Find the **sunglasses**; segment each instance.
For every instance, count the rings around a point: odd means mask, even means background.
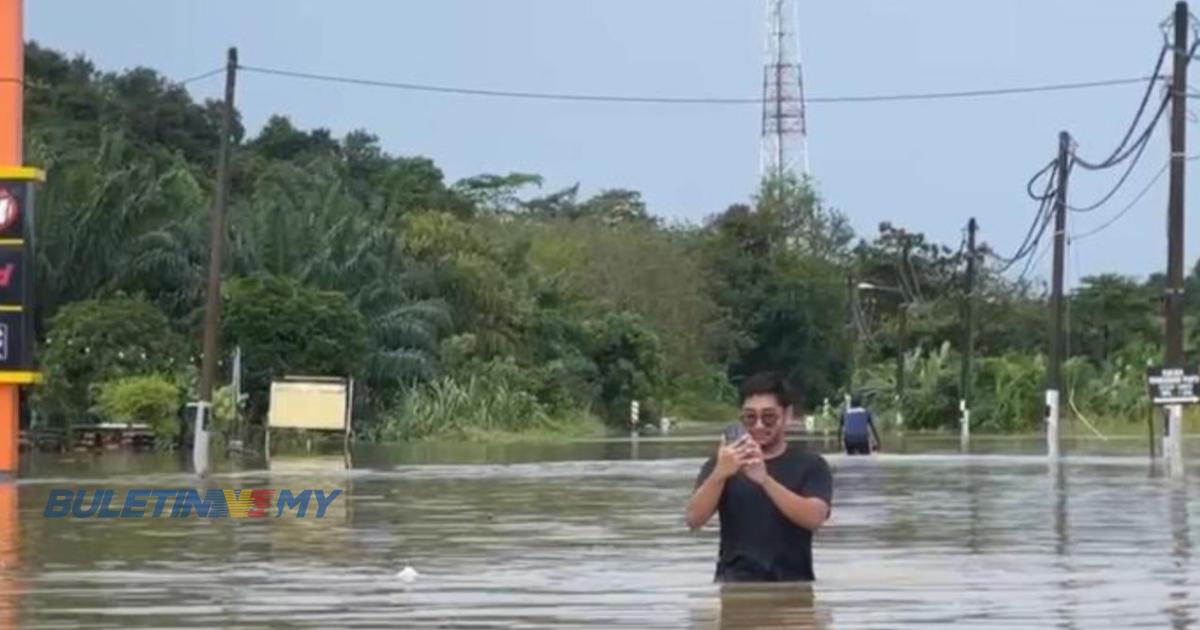
[[[783,417],[781,413],[768,410],[758,414],[752,411],[744,411],[741,416],[741,423],[748,428],[753,427],[756,422],[761,424],[764,428],[773,428],[779,424]]]

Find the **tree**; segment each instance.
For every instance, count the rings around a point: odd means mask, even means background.
[[[36,392],[42,407],[58,421],[72,424],[84,418],[97,400],[99,385],[127,377],[162,374],[183,381],[190,365],[182,338],[172,331],[166,317],[147,301],[135,298],[116,297],[111,299],[81,301],[65,307],[51,320],[49,335],[42,353],[45,382]]]
[[[639,317],[631,313],[610,313],[599,319],[588,322],[585,327],[588,338],[588,353],[598,372],[600,402],[605,411],[606,420],[618,425],[628,422],[629,403],[634,400],[645,401],[653,398],[663,383],[663,360],[661,346],[657,336],[647,329]]]
[[[450,327],[449,306],[439,297],[433,272],[407,254],[399,235],[403,224],[399,216],[385,216],[379,223],[347,189],[336,165],[327,160],[316,160],[305,170],[285,162],[273,164],[262,176],[246,206],[235,217],[235,228],[231,230],[233,267],[240,276],[264,270],[276,275],[288,275],[313,288],[343,292],[367,322],[370,339],[363,372],[365,382],[360,390],[368,400],[394,398],[402,384],[433,376],[440,335]]]
[[[511,213],[516,211],[521,203],[518,192],[530,186],[541,186],[543,182],[542,176],[526,173],[511,173],[502,176],[487,174],[466,178],[456,183],[453,188],[455,192],[472,201],[478,209],[491,214]]]
[[[523,226],[523,234],[531,240],[530,256],[538,277],[561,277],[563,287],[592,312],[630,311],[638,314],[662,342],[666,359],[665,367],[669,380],[707,372],[713,365],[724,362],[736,349],[725,333],[727,315],[713,300],[708,291],[704,258],[694,235],[678,230],[662,230],[649,223],[607,225],[598,218],[575,220],[547,220]]]
[[[176,438],[181,432],[179,413],[182,403],[182,392],[177,384],[160,375],[148,375],[123,378],[101,385],[98,400],[98,409],[103,416],[115,422],[147,424],[157,437],[168,439]]]
[[[340,154],[341,148],[327,129],[317,129],[307,133],[297,129],[286,116],[275,115],[270,118],[256,137],[248,143],[247,148],[271,160],[301,162],[314,158]]]
[[[204,227],[205,193],[182,158],[140,151],[117,131],[102,131],[100,147],[70,149],[32,157],[46,166],[50,176],[44,191],[39,191],[35,249],[38,266],[37,297],[41,315],[52,318],[59,305],[120,291],[142,293],[172,315],[181,316],[198,305],[200,269],[204,248],[199,236]]]
[[[1083,277],[1080,287],[1073,292],[1069,300],[1072,348],[1073,352],[1080,352],[1096,363],[1107,361],[1116,351],[1134,344],[1157,341],[1152,308],[1154,297],[1147,288],[1136,280],[1115,274]]]
[[[603,191],[584,202],[577,211],[577,217],[590,219],[606,226],[627,225],[654,226],[658,222],[649,213],[640,193],[636,191],[620,189],[609,189]]]
[[[834,263],[808,253],[790,242],[783,215],[774,212],[750,211],[746,206],[734,206],[709,223],[706,251],[707,270],[716,302],[728,311],[731,330],[728,334],[738,348],[727,368],[730,378],[737,380],[760,370],[784,371],[814,399],[830,395],[844,380],[847,368],[847,350],[844,333],[844,275]]]
[[[288,375],[301,375],[354,377],[361,372],[367,345],[368,332],[363,319],[342,293],[311,289],[290,278],[261,273],[229,282],[222,321],[225,347],[241,346],[244,358],[245,390],[249,395],[250,415],[261,417],[266,407],[266,396],[271,380]]]
[[[765,216],[775,225],[774,238],[781,239],[790,247],[801,253],[832,261],[843,261],[853,237],[853,233],[845,216],[836,210],[825,207],[810,180],[806,177],[800,178],[789,173],[765,178],[762,182],[755,203],[756,212]]]

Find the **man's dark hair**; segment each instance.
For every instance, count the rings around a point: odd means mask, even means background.
[[[769,394],[775,396],[781,407],[803,407],[804,401],[802,390],[797,386],[792,385],[785,374],[778,372],[759,372],[745,379],[740,386],[740,402],[744,403],[750,396]]]
[[[861,394],[853,394],[850,399],[850,403],[852,407],[863,407],[863,399]]]

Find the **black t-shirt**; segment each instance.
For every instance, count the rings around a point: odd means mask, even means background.
[[[791,522],[776,506],[760,486],[739,473],[727,480],[718,507],[720,522],[720,547],[715,576],[717,581],[815,581],[812,563],[812,532]],[[791,491],[805,497],[822,499],[832,507],[832,477],[830,469],[823,457],[795,445],[789,445],[782,454],[766,461],[768,474]],[[695,484],[699,486],[713,470],[716,459],[713,455],[703,466]]]

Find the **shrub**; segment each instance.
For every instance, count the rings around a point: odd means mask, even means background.
[[[100,414],[110,421],[148,424],[158,438],[175,438],[180,432],[179,412],[182,402],[182,392],[171,380],[161,375],[148,375],[123,378],[100,385],[97,408]]]

